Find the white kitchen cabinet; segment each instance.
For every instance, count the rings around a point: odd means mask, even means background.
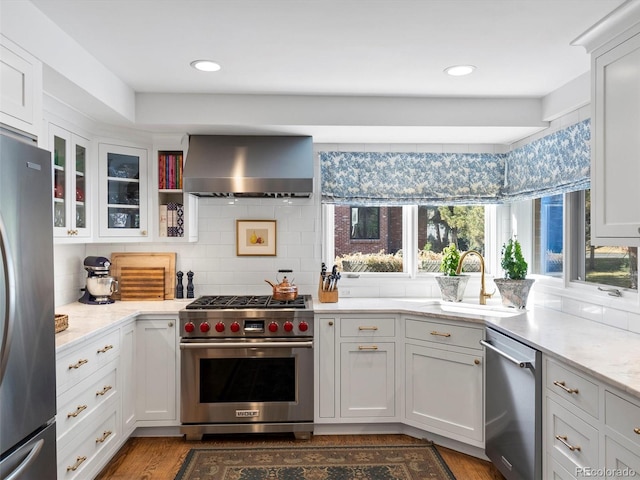
[[[332,316],[317,315],[314,320],[315,331],[314,336],[315,345],[314,350],[315,375],[316,375],[314,390],[315,390],[315,416],[316,422],[320,422],[326,419],[335,419],[336,387],[335,382],[338,377],[336,369],[336,332],[337,328],[336,324],[337,318]]]
[[[53,183],[53,213],[54,235],[57,243],[76,240],[85,242],[90,240],[91,234],[90,222],[91,218],[91,202],[93,198],[91,190],[90,171],[90,141],[54,124],[49,124],[49,149],[52,153]]]
[[[132,147],[99,143],[99,236],[102,240],[115,241],[140,241],[148,238],[148,186],[149,178],[148,153],[147,149]]]
[[[123,435],[128,436],[132,433],[135,428],[136,396],[135,358],[136,352],[136,327],[135,322],[131,322],[122,326],[120,330],[120,339],[121,345],[120,356],[121,388],[121,411],[122,429]]]
[[[396,403],[397,390],[396,336],[398,317],[394,315],[364,315],[316,316],[316,360],[318,367],[316,374],[316,423],[340,423],[393,422],[398,420],[398,411]]]
[[[62,480],[93,478],[104,466],[126,439],[122,434],[120,418],[121,392],[122,385],[120,359],[120,332],[118,327],[105,331],[102,335],[86,340],[56,356],[56,366],[57,410],[56,419],[58,478]]]
[[[640,474],[640,400],[634,399],[620,392],[610,389],[605,389],[605,396],[604,440],[605,458],[604,464],[610,478],[621,478],[633,476],[628,472],[633,471],[636,475]]]
[[[628,2],[618,10],[577,39],[574,44],[583,45],[591,55],[592,95],[592,108],[591,223],[591,243],[597,245],[640,246],[640,209],[635,208],[640,202],[640,92],[640,9],[638,2]]]
[[[177,356],[178,352],[177,321],[177,316],[144,316],[137,319],[136,326],[136,351],[135,355],[136,395],[136,425],[141,426],[165,426],[169,423],[178,423],[178,367]]]
[[[198,238],[198,213],[199,197],[185,193],[182,188],[182,168],[188,147],[188,137],[184,135],[159,135],[154,137],[154,168],[152,168],[151,211],[154,218],[150,221],[151,229],[151,236],[155,241],[176,243],[185,242],[196,242]],[[173,205],[173,210],[169,208]]]
[[[41,136],[42,120],[42,63],[34,57],[4,36],[0,35],[0,122],[37,137]]]
[[[396,413],[395,402],[395,343],[371,340],[354,343],[350,342],[340,342],[340,418],[366,418],[370,419],[383,417],[394,418]]]
[[[545,357],[543,363],[543,381],[545,386],[543,396],[543,448],[546,453],[547,462],[552,460],[577,477],[582,473],[601,467],[600,457],[601,451],[599,428],[601,416],[600,385],[595,379],[558,361]],[[551,468],[548,464],[544,470]]]
[[[479,447],[484,446],[484,355],[479,341],[483,338],[483,328],[464,325],[459,322],[433,321],[431,318],[403,317],[405,329],[404,389],[405,393],[405,422],[418,428]]]

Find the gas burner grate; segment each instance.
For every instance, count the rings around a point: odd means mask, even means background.
[[[290,301],[281,301],[273,299],[272,296],[248,296],[206,296],[200,297],[186,306],[186,309],[238,309],[293,308],[302,309],[306,308],[305,296],[299,296],[295,299]]]

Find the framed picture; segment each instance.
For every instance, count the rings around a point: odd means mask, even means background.
[[[276,220],[236,220],[236,252],[237,256],[276,256]]]

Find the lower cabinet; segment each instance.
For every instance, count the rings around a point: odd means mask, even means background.
[[[640,401],[606,384],[555,359],[545,356],[543,374],[545,386],[544,405],[543,446],[546,452],[544,469],[547,473],[547,478],[570,479],[589,478],[631,478],[640,475]]]
[[[170,423],[178,421],[177,409],[179,392],[178,375],[177,348],[178,340],[176,330],[178,321],[177,316],[164,316],[142,316],[137,318],[135,337],[136,344],[135,355],[136,391],[135,396],[136,402],[135,417],[137,426],[154,426],[159,425],[166,426]]]
[[[121,327],[121,342],[120,363],[122,375],[121,389],[122,395],[122,426],[123,434],[128,437],[133,431],[136,425],[136,410],[135,367],[136,339],[136,326],[135,321],[126,324]]]
[[[370,315],[315,316],[315,345],[316,379],[315,396],[316,410],[315,417],[316,423],[367,423],[396,422],[398,418],[397,397],[397,388],[396,335],[398,319],[397,315]]]
[[[345,418],[363,418],[395,417],[395,343],[389,342],[353,343],[344,341],[340,346],[340,417]]]
[[[94,338],[80,343],[73,348],[57,355],[56,359],[57,381],[57,412],[56,417],[58,476],[60,480],[93,478],[98,473],[126,439],[122,432],[121,412],[122,390],[128,388],[123,382],[124,372],[131,366],[120,362],[122,347],[119,327],[108,330],[98,338]]]
[[[407,422],[417,427],[468,443],[469,441],[482,442],[484,438],[483,405],[483,370],[480,355],[446,351],[422,345],[405,344],[405,387],[406,407],[405,414]]]
[[[484,447],[484,354],[479,341],[483,338],[484,328],[480,326],[476,327],[462,322],[450,322],[432,319],[406,316],[402,319],[405,331],[404,360],[405,423],[461,442],[480,447]]]

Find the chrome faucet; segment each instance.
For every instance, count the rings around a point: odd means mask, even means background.
[[[495,292],[490,293],[486,293],[485,282],[485,265],[483,256],[478,252],[474,250],[468,250],[461,255],[456,272],[457,275],[461,273],[463,261],[466,256],[470,254],[473,254],[479,257],[480,261],[481,285],[479,299],[479,303],[482,305],[486,305],[486,299],[492,297]]]

